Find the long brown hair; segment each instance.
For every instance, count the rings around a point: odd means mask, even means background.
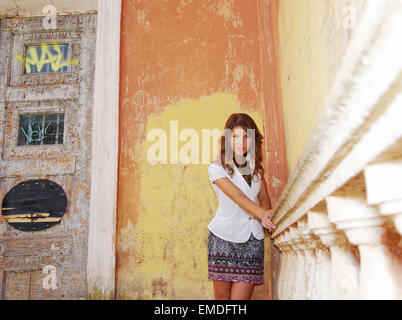
[[[254,164],[255,162],[255,167],[253,173],[253,177],[259,173],[262,178],[264,175],[264,169],[262,165],[262,145],[263,137],[258,128],[255,122],[248,114],[244,113],[235,113],[230,116],[226,122],[223,134],[220,138],[220,153],[218,159],[225,170],[227,170],[232,177],[234,170],[233,166],[234,162],[233,159],[229,159],[228,163],[225,163],[225,152],[228,145],[227,139],[230,139],[229,133],[236,127],[242,127],[247,133],[247,129],[254,129],[255,136],[250,147],[254,147],[255,149],[254,156],[255,154]]]

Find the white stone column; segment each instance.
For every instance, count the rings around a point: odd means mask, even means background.
[[[281,253],[281,262],[279,271],[278,288],[278,299],[280,300],[284,300],[284,287],[286,279],[286,267],[288,264],[288,260],[289,252],[287,246],[285,242],[285,237],[283,233],[282,232],[274,241],[276,246],[280,249]]]
[[[292,297],[292,293],[294,289],[294,280],[296,269],[296,262],[297,258],[296,253],[291,245],[292,241],[289,228],[283,234],[285,246],[285,250],[287,251],[287,258],[284,273],[283,291],[282,295],[284,300],[290,300]]]
[[[391,221],[381,216],[374,207],[369,206],[364,198],[357,196],[331,196],[326,198],[330,223],[335,223],[338,229],[344,230],[350,242],[358,246],[360,254],[360,274],[359,299],[401,299],[401,276],[402,272],[401,268],[400,259],[395,255],[387,244],[388,238],[392,238],[397,232],[393,230]]]
[[[305,293],[305,262],[304,247],[302,241],[303,241],[298,229],[296,225],[289,228],[290,230],[291,241],[290,245],[296,253],[296,261],[293,282],[292,281],[293,287],[291,294],[290,299],[295,300],[299,300],[304,299]]]
[[[328,299],[329,283],[330,276],[331,272],[331,256],[328,248],[320,242],[316,248],[315,251],[316,262],[315,273],[313,290],[312,299],[315,300],[324,300]]]
[[[92,140],[91,182],[88,242],[87,275],[87,295],[89,299],[113,299],[115,295],[116,235],[116,210],[118,163],[119,102],[119,77],[120,41],[121,0],[99,0],[98,9],[96,55]]]
[[[297,222],[298,229],[302,239],[301,243],[304,254],[305,259],[304,278],[304,284],[305,290],[303,299],[310,300],[314,300],[314,294],[316,275],[316,267],[317,263],[316,250],[320,245],[320,241],[318,237],[314,235],[308,226],[307,216]]]
[[[329,221],[326,212],[310,211],[308,214],[308,220],[309,228],[318,236],[319,236],[323,244],[329,248],[331,254],[330,273],[327,298],[335,300],[348,299],[357,299],[358,275],[359,266],[353,253],[353,249],[350,245],[342,231],[338,230]]]

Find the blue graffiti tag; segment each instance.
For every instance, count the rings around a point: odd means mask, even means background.
[[[33,125],[31,124],[28,125],[28,132],[27,134],[23,127],[21,129],[27,139],[28,139],[29,143],[36,141],[38,142],[42,140],[46,137],[49,126],[53,124],[51,123],[48,124],[48,125],[42,128],[41,127],[38,123],[37,126],[38,129],[36,130],[33,129]]]

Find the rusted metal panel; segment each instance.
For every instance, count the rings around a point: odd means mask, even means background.
[[[31,179],[20,183],[8,191],[2,202],[2,212],[3,216],[10,225],[15,228],[22,231],[38,231],[49,228],[60,222],[67,206],[67,200],[65,192],[58,184],[46,179]]]

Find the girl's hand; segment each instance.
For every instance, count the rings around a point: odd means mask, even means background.
[[[273,209],[268,209],[270,210],[267,210],[268,219],[271,219],[274,212]]]
[[[273,213],[273,210],[267,210],[266,214],[265,215],[261,221],[262,224],[264,228],[269,229],[267,230],[271,231],[276,228],[274,224],[270,219]]]

